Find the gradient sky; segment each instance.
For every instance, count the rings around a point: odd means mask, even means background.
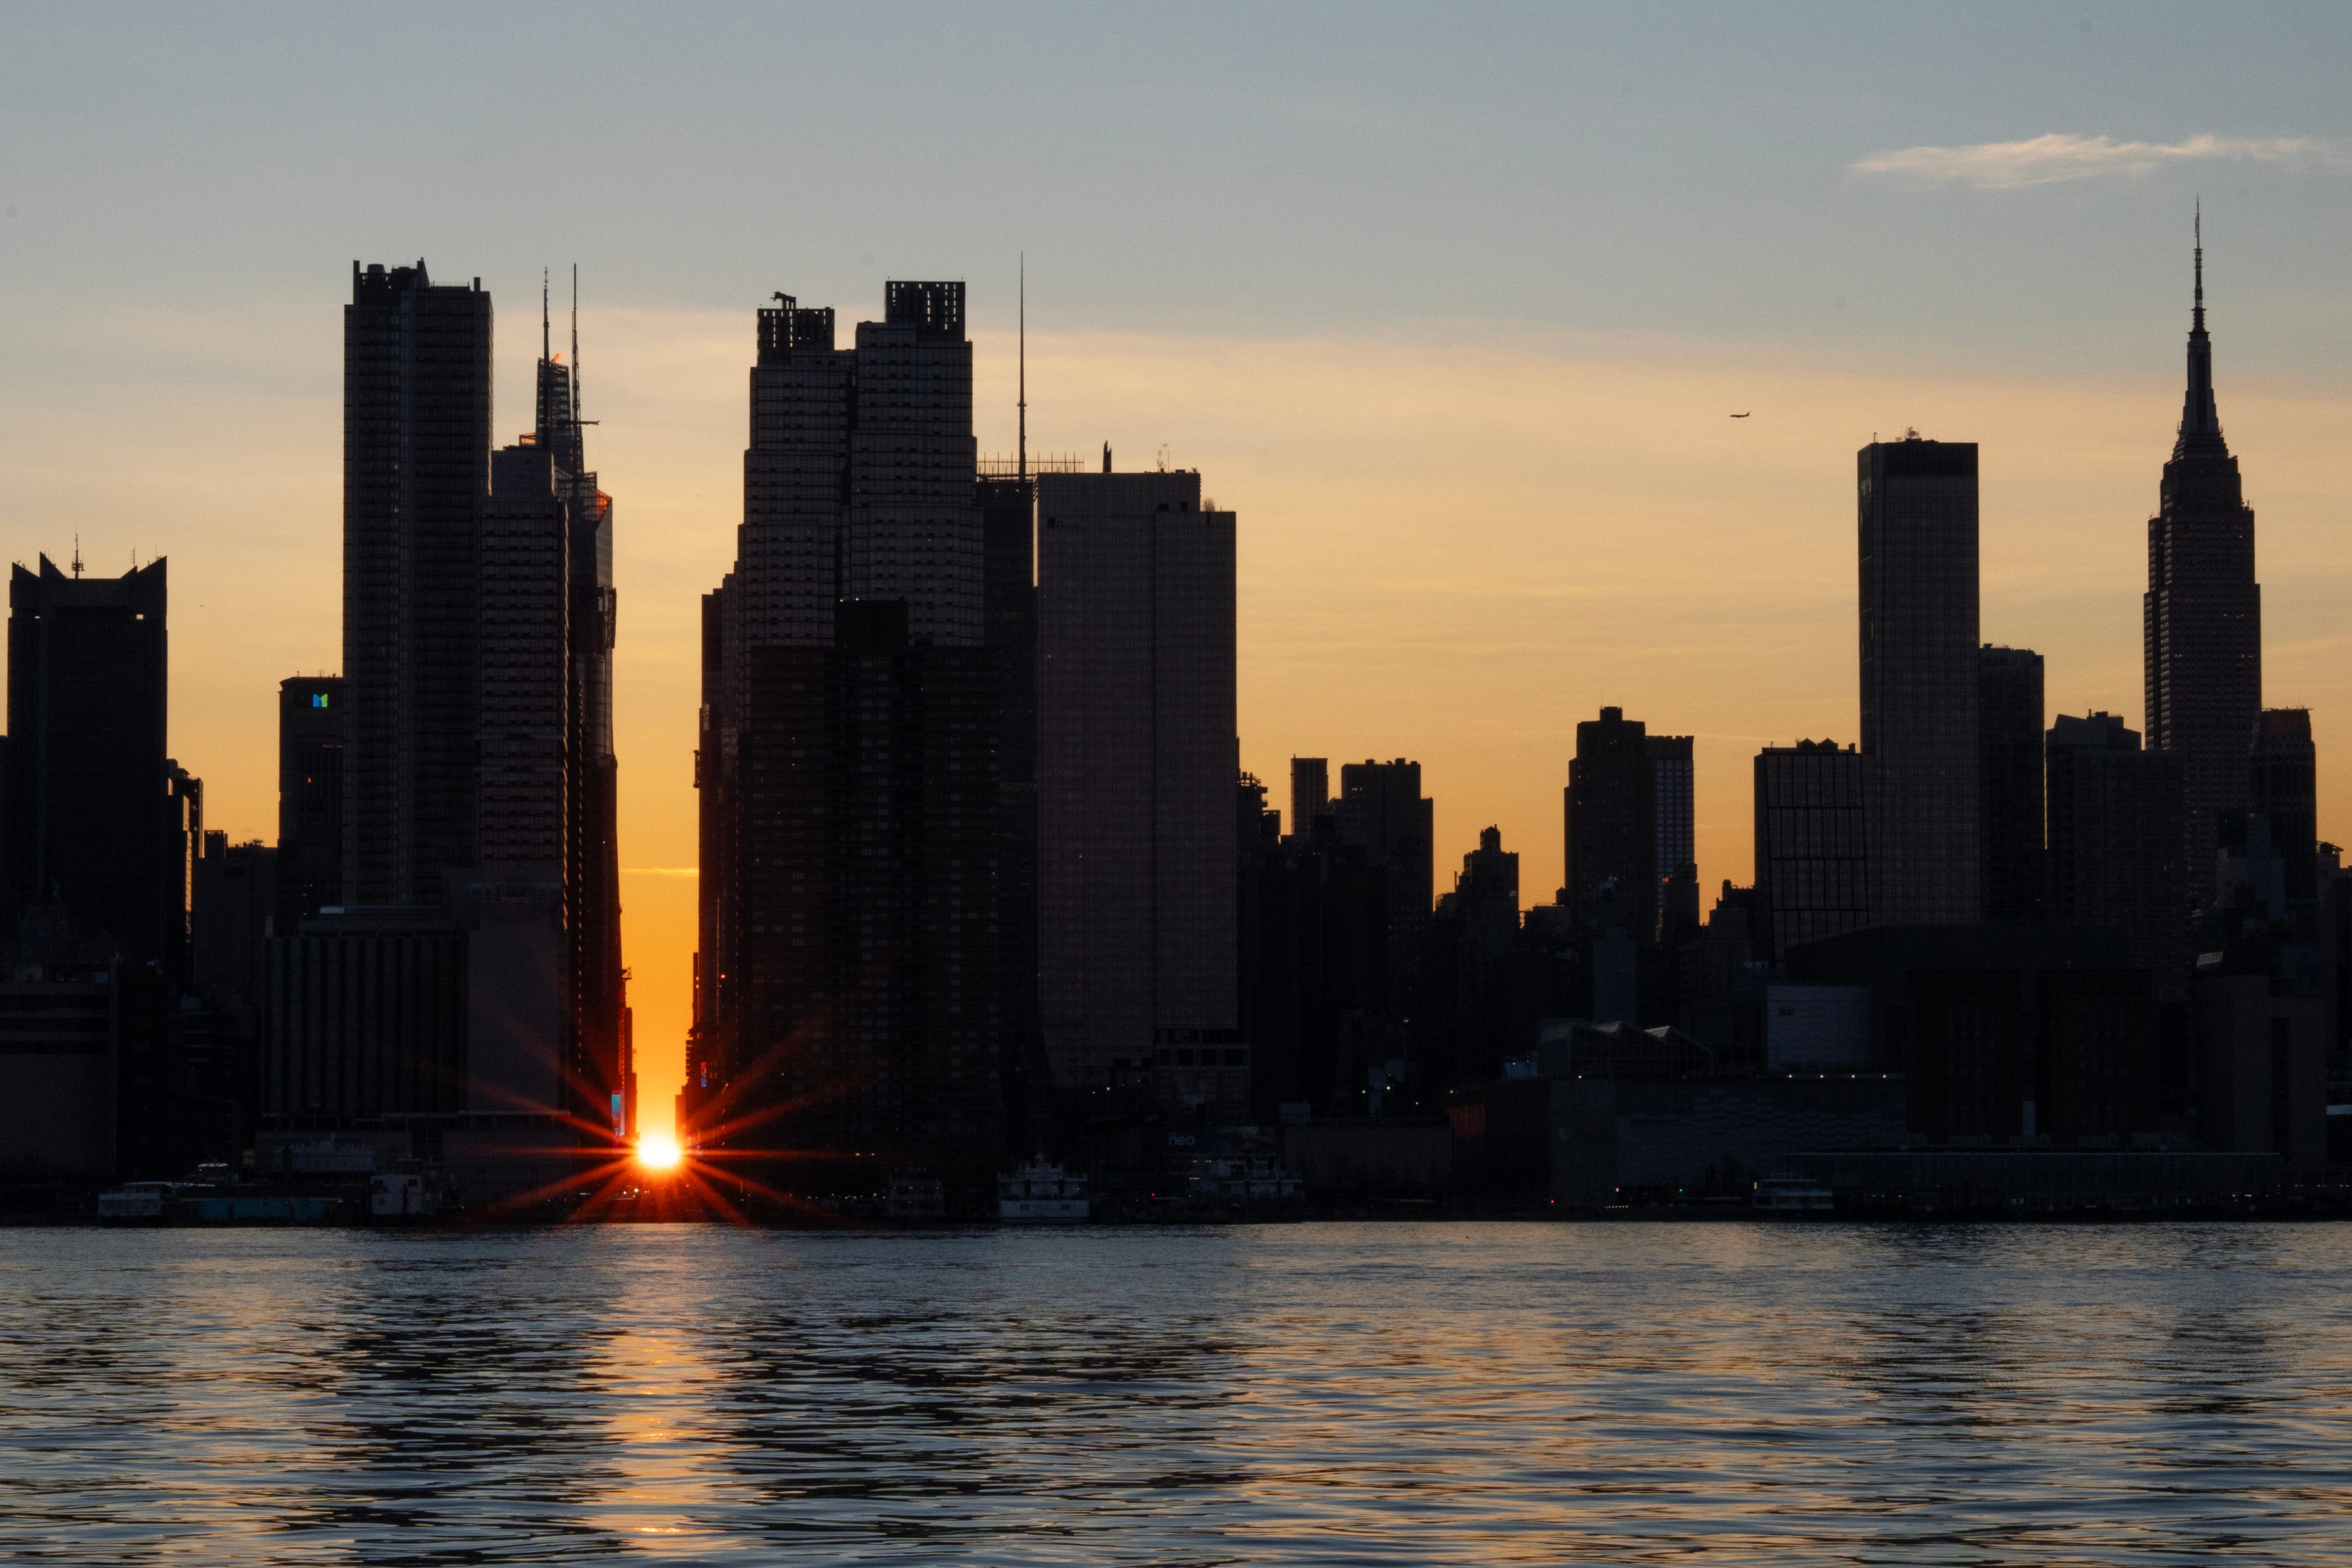
[[[2179,409],[2191,199],[2203,196],[2221,410],[2258,518],[2270,703],[2315,707],[2325,836],[2352,834],[2352,8],[2333,5],[1932,6],[557,6],[9,8],[0,21],[0,534],[13,558],[173,559],[173,752],[206,780],[210,826],[275,837],[275,682],[340,664],[340,335],[351,261],[425,258],[444,280],[480,276],[498,304],[500,439],[527,427],[540,267],[580,264],[590,453],[616,501],[624,898],[647,1122],[661,1122],[678,1071],[692,945],[696,602],[732,558],[753,308],[774,289],[869,318],[887,277],[970,280],[983,452],[1012,448],[1014,258],[1029,255],[1032,447],[1192,467],[1241,521],[1241,752],[1279,795],[1290,753],[1419,758],[1437,807],[1440,887],[1488,822],[1521,854],[1528,902],[1560,879],[1560,793],[1576,720],[1614,702],[1658,730],[1697,735],[1702,882],[1749,876],[1749,760],[1759,744],[1855,733],[1853,451],[1877,433],[1983,442],[1983,633],[2046,653],[2053,712],[2106,708],[2139,723],[2144,529]]]

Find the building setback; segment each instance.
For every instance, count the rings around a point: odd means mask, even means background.
[[[2262,707],[2261,591],[2255,578],[2254,512],[2244,503],[2238,463],[2226,446],[2219,420],[2203,300],[2200,222],[2183,413],[2172,454],[2163,469],[2158,513],[2148,521],[2148,588],[2144,600],[2144,637],[2148,745],[2180,758],[2185,780],[2185,859],[2190,900],[2201,907],[2215,896],[2215,858],[2222,820],[2248,809],[2247,752]]]
[[[1077,1092],[1103,1084],[1115,1068],[1152,1065],[1163,1049],[1192,1052],[1195,1065],[1159,1080],[1164,1100],[1239,1110],[1248,1091],[1246,1047],[1237,1014],[1234,912],[1236,732],[1235,684],[1234,515],[1204,502],[1197,472],[1110,473],[1044,475],[1039,479],[1040,952],[1043,1029],[1056,1089]]]
[[[1861,752],[1878,765],[1883,792],[1870,825],[1872,916],[1886,923],[1953,923],[1975,921],[1979,911],[1978,449],[1975,444],[1929,441],[1913,435],[1899,442],[1873,443],[1858,454],[1860,597]]]
[[[114,953],[132,963],[179,963],[184,956],[191,832],[202,829],[189,782],[166,757],[167,677],[166,563],[161,559],[115,578],[68,577],[43,554],[36,570],[13,568],[10,598],[5,840],[5,919],[9,935],[26,909],[53,904],[89,935],[110,938]]]

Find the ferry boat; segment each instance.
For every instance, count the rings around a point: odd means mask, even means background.
[[[1085,1175],[1067,1173],[1062,1165],[1039,1160],[998,1178],[998,1219],[1007,1224],[1066,1224],[1086,1222],[1091,1215]]]
[[[98,1196],[98,1215],[101,1222],[134,1224],[161,1224],[169,1216],[172,1203],[182,1184],[166,1181],[132,1181]]]
[[[1760,1214],[1816,1214],[1834,1211],[1833,1194],[1808,1176],[1782,1174],[1758,1179],[1754,1187],[1753,1209]]]

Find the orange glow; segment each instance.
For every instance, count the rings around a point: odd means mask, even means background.
[[[651,1132],[641,1138],[636,1147],[636,1157],[639,1163],[651,1169],[665,1170],[676,1167],[683,1158],[680,1147],[674,1135],[663,1132]]]

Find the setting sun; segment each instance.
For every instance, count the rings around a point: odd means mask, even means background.
[[[641,1138],[636,1149],[636,1158],[641,1164],[653,1169],[669,1169],[678,1164],[682,1157],[680,1147],[675,1136],[667,1133],[651,1133]]]

